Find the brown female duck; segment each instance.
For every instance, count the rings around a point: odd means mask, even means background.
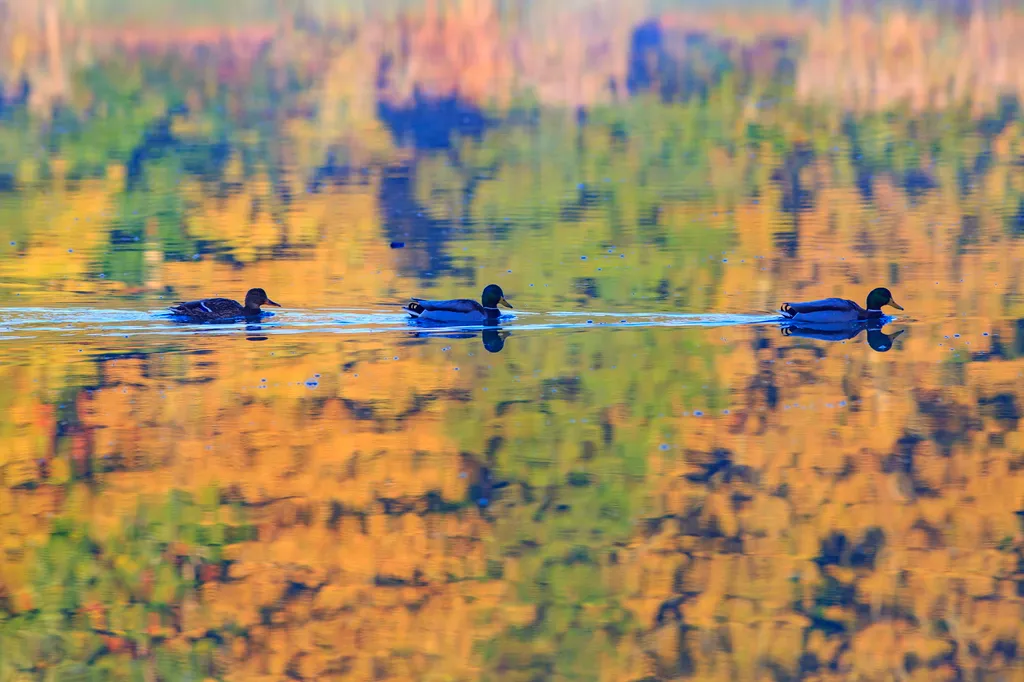
[[[246,293],[244,305],[230,299],[222,298],[210,298],[180,303],[169,308],[172,314],[195,321],[206,321],[229,320],[242,317],[251,318],[259,317],[262,313],[261,305],[281,306],[269,299],[262,288],[252,288]]]

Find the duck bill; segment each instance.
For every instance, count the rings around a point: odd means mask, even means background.
[[[273,301],[268,298],[264,303],[264,305],[268,305],[276,307],[282,307],[277,303]]]
[[[507,308],[512,309],[513,309],[513,306],[503,297],[498,301],[498,305],[502,305]]]
[[[897,303],[896,303],[894,299],[890,299],[888,303],[888,305],[889,305],[894,308],[901,311],[904,311],[904,308]]]

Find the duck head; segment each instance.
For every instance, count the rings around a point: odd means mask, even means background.
[[[880,310],[883,306],[888,305],[898,310],[903,311],[903,307],[896,303],[893,298],[891,292],[886,288],[880,287],[872,290],[867,297],[867,310]]]
[[[246,294],[244,307],[248,310],[260,311],[260,305],[268,305],[280,307],[279,304],[269,299],[263,288],[251,288]]]
[[[499,305],[512,309],[513,307],[504,297],[502,289],[497,284],[489,284],[483,291],[481,301],[484,308],[495,308]]]

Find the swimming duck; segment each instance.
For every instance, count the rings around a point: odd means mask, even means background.
[[[877,319],[883,316],[881,308],[888,305],[900,311],[905,310],[894,301],[891,293],[888,289],[879,287],[872,290],[867,297],[867,307],[863,308],[853,301],[839,298],[830,298],[806,302],[784,302],[780,309],[783,316],[794,323],[817,324],[842,324]]]
[[[460,299],[435,301],[413,298],[404,308],[413,319],[436,322],[471,324],[481,323],[499,318],[501,314],[497,306],[502,305],[512,310],[513,306],[506,301],[502,290],[497,284],[490,284],[483,289],[480,303],[469,299]]]
[[[244,306],[231,299],[221,298],[210,298],[180,303],[169,308],[172,314],[190,319],[194,321],[205,321],[228,320],[244,317],[249,318],[259,317],[262,313],[260,306],[265,305],[280,307],[279,304],[269,299],[262,288],[252,288],[246,293]]]

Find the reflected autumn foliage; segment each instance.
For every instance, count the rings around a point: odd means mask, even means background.
[[[249,62],[176,58],[156,49],[75,71],[77,112],[53,111],[42,152],[25,151],[42,133],[23,102],[6,137],[0,221],[0,679],[76,678],[95,670],[111,678],[348,679],[959,679],[1020,674],[1024,640],[1024,445],[1020,429],[1024,368],[1022,124],[1013,107],[984,96],[973,114],[926,98],[922,115],[883,111],[889,95],[865,104],[856,88],[831,97],[798,50],[841,51],[856,65],[861,42],[786,42],[779,35],[825,29],[782,19],[665,16],[653,24],[605,21],[612,7],[597,8],[581,23],[622,28],[592,60],[573,58],[588,77],[560,103],[591,107],[575,116],[506,99],[484,113],[494,73],[511,72],[500,15],[479,4],[470,18],[440,13],[341,39],[320,26],[302,51],[249,49]],[[881,283],[892,287],[907,312],[896,324],[842,338],[771,324],[717,327],[529,328],[529,311],[739,313],[775,310],[781,301],[851,295]],[[239,293],[257,282],[288,305],[269,324],[237,325],[237,334],[142,334],[115,319],[102,334],[63,315],[29,339],[5,317],[12,308],[157,310],[174,300]],[[499,280],[523,318],[477,333],[402,327],[376,334],[280,333],[301,311],[392,306],[419,292],[436,299],[472,292]],[[567,39],[550,56],[512,31],[523,59],[564,75],[577,42]],[[424,135],[415,92],[421,96],[453,116]],[[904,55],[900,33],[933,21],[914,18],[887,30],[884,55]],[[375,80],[383,45],[396,54],[385,84]],[[763,27],[759,38],[721,38],[743,24]],[[496,39],[474,52],[467,25]],[[685,38],[696,21],[719,38]],[[606,61],[625,87],[607,88]],[[437,59],[421,72],[417,49]]]

